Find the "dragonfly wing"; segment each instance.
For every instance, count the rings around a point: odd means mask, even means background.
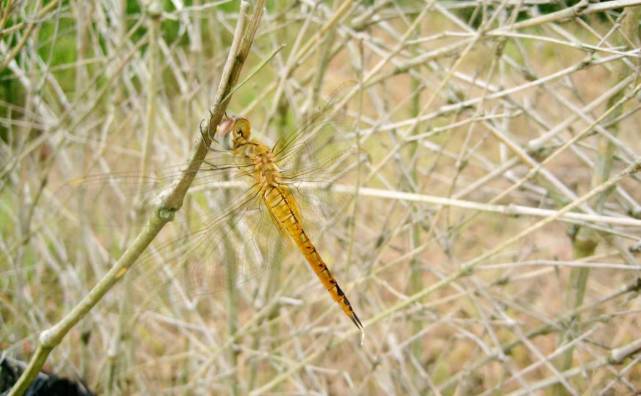
[[[215,169],[211,172],[206,168],[198,175],[182,210],[176,214],[176,219],[168,225],[131,269],[127,276],[133,278],[132,287],[140,290],[145,299],[141,307],[162,305],[179,295],[197,304],[199,297],[221,293],[228,285],[219,274],[224,272],[227,264],[233,260],[240,268],[237,283],[260,266],[254,257],[251,264],[243,264],[249,255],[231,253],[250,240],[240,238],[234,228],[250,220],[246,214],[257,210],[257,192],[244,183],[235,182],[220,182],[220,175],[229,172]],[[136,173],[110,173],[81,177],[65,183],[48,194],[46,203],[56,210],[47,210],[48,219],[37,222],[55,223],[59,229],[58,238],[66,238],[61,244],[57,239],[55,245],[60,247],[60,256],[72,257],[76,260],[92,259],[103,262],[97,266],[108,267],[114,258],[121,255],[127,243],[152,213],[133,214],[132,196],[141,191],[155,196],[181,175],[179,167],[173,167],[161,177],[140,178]],[[109,207],[109,215],[99,212]],[[97,252],[101,253],[95,258],[90,258]],[[243,188],[247,193],[239,193]],[[98,250],[88,246],[98,246]]]
[[[239,224],[247,221],[246,214],[255,209],[257,193],[251,190],[236,199],[227,210],[217,210],[223,214],[201,223],[196,226],[192,225],[184,230],[179,230],[170,242],[161,244],[159,248],[153,248],[147,256],[148,262],[140,266],[142,272],[135,277],[144,279],[147,283],[151,279],[153,289],[159,292],[165,291],[167,283],[172,283],[176,286],[183,289],[179,291],[195,302],[202,296],[218,294],[225,291],[226,284],[224,275],[227,267],[234,265],[246,259],[244,254],[238,254],[244,241],[239,240],[236,230]],[[214,209],[219,206],[219,202],[213,202],[208,206]],[[192,216],[199,217],[201,213],[197,213]]]
[[[273,148],[273,150],[277,157],[282,159],[293,152],[298,152],[300,148],[316,138],[323,126],[343,118],[338,108],[353,82],[347,81],[331,92],[327,101],[321,101],[321,104],[313,111],[308,112],[308,114],[295,114],[299,118],[296,122],[295,127],[291,128],[291,132],[285,134],[278,139]],[[290,108],[296,113],[299,106],[291,106]],[[307,96],[307,92],[301,92],[301,95]]]
[[[285,136],[278,140],[272,150],[276,161],[283,172],[285,181],[290,183],[303,180],[307,182],[326,183],[332,183],[353,174],[356,169],[367,157],[364,149],[357,141],[358,134],[351,133],[355,125],[349,122],[344,115],[345,111],[337,111],[336,105],[348,105],[341,103],[342,95],[336,95],[327,103],[321,107],[320,115],[312,116],[313,122],[289,133],[284,133]]]
[[[88,224],[94,229],[119,233],[133,225],[139,228],[146,218],[149,210],[154,208],[160,195],[183,177],[185,164],[167,165],[155,175],[143,175],[137,172],[127,171],[116,171],[88,174],[84,173],[59,175],[51,175],[49,185],[44,192],[48,208],[48,220],[70,229],[77,227],[83,223]],[[229,160],[215,166],[209,160],[196,175],[188,193],[189,194],[203,190],[217,188],[238,188],[244,184],[239,182],[233,183],[221,182],[222,174],[233,180],[240,180],[236,176],[242,173],[242,165]],[[104,210],[109,210],[109,216],[104,215]]]

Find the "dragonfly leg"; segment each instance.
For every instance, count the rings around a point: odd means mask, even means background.
[[[206,138],[209,133],[207,129],[208,128],[203,127],[203,123],[207,122],[206,121],[206,119],[202,119],[199,125],[199,128],[202,140],[204,141],[208,140]],[[216,142],[215,136],[211,139],[214,140]]]

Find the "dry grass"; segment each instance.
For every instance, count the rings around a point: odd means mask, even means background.
[[[257,136],[272,143],[287,135],[327,102],[321,133],[292,161],[317,170],[305,182],[339,176],[330,192],[311,182],[300,187],[311,234],[366,326],[366,340],[360,347],[356,330],[329,298],[295,249],[255,210],[196,235],[243,194],[233,175],[203,167],[183,208],[134,267],[70,333],[48,358],[46,369],[81,378],[102,394],[443,394],[631,394],[641,391],[638,248],[641,225],[641,192],[635,166],[639,158],[638,4],[628,0],[572,8],[579,17],[545,13],[528,1],[415,2],[381,0],[371,4],[284,2],[267,8],[240,81],[252,77],[234,93],[228,111],[250,117]],[[159,17],[121,1],[7,1],[0,16],[0,130],[0,274],[0,348],[13,357],[29,360],[41,333],[71,311],[130,244],[151,210],[147,204],[175,179],[199,136],[199,123],[207,117],[238,16],[238,2],[169,2]],[[313,154],[316,147],[329,159],[345,151],[353,153],[334,169]],[[209,161],[221,165],[227,157],[211,152]],[[319,147],[322,136],[337,138],[330,146]]]

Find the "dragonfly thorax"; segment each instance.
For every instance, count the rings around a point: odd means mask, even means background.
[[[280,184],[281,180],[281,172],[277,165],[273,154],[271,150],[265,146],[257,142],[253,147],[254,152],[250,159],[251,159],[254,170],[254,178],[259,185],[271,185]]]

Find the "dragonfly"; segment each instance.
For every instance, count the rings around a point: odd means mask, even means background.
[[[267,210],[273,222],[282,233],[288,236],[298,248],[328,293],[354,325],[363,333],[363,325],[345,293],[341,288],[303,226],[303,219],[300,207],[278,164],[278,157],[285,150],[277,145],[270,147],[251,137],[251,123],[247,118],[236,116],[226,116],[217,129],[216,138],[221,139],[224,148],[232,152],[235,157],[248,165],[245,170],[244,175],[252,180],[253,184],[251,188]]]
[[[251,281],[265,270],[265,257],[259,251],[258,240],[265,242],[268,234],[262,227],[271,222],[278,231],[278,239],[293,243],[339,308],[361,332],[361,343],[364,337],[364,326],[351,303],[313,241],[310,229],[317,227],[316,213],[307,211],[309,202],[300,200],[298,181],[326,172],[334,177],[341,172],[347,173],[354,165],[352,153],[341,144],[351,145],[345,142],[333,144],[336,140],[335,132],[315,140],[314,133],[322,135],[327,123],[324,117],[331,103],[310,117],[300,129],[279,139],[272,145],[263,143],[252,134],[252,126],[248,118],[226,114],[217,129],[212,132],[214,145],[192,186],[191,193],[200,199],[204,193],[221,194],[227,190],[219,187],[226,183],[245,188],[245,193],[224,199],[235,203],[225,211],[221,205],[220,215],[211,220],[197,214],[185,216],[198,218],[198,225],[190,224],[188,235],[159,243],[142,256],[137,267],[146,283],[160,287],[159,280],[164,277],[173,282],[172,274],[162,272],[173,271],[171,263],[188,268],[186,294],[191,297],[209,294],[215,289],[229,289],[229,285],[220,272],[222,265],[212,264],[212,256],[223,256],[228,249],[225,243],[232,245],[231,251],[243,249],[242,244],[249,245],[246,252],[236,255],[230,267],[240,267],[235,282]],[[89,191],[94,187],[97,191],[84,194],[88,206],[97,207],[100,199],[112,206],[114,200],[130,202],[129,195],[138,194],[140,182],[154,185],[179,178],[181,173],[180,169],[164,167],[168,175],[158,177],[143,177],[139,174],[114,172],[80,177],[69,183],[74,191],[78,189]],[[247,212],[260,212],[253,227],[246,227],[252,220]],[[226,175],[224,182],[211,182],[214,175]],[[313,164],[301,171],[301,164],[293,161]],[[325,147],[332,147],[331,153],[321,153]],[[222,201],[214,199],[208,209]],[[154,304],[153,293],[149,293],[150,304]],[[133,191],[121,193],[123,186]],[[246,183],[238,185],[239,179],[245,179]],[[61,202],[72,202],[67,198],[61,198]],[[148,186],[141,189],[153,193]],[[310,217],[303,219],[304,210]],[[121,229],[123,224],[115,224],[116,228]],[[109,221],[119,223],[110,216]],[[225,283],[224,288],[215,283]],[[208,133],[201,127],[201,134]],[[152,262],[158,265],[146,265]]]

